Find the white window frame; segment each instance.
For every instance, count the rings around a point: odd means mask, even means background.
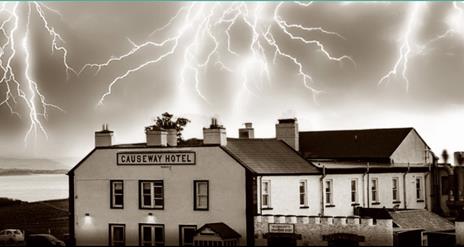
[[[162,180],[151,180],[149,181],[140,181],[140,208],[145,209],[164,209],[164,181]],[[150,191],[149,194],[145,193],[144,188],[144,184],[149,184]],[[144,196],[150,196],[150,204],[145,204]],[[157,193],[155,193],[155,188],[161,188],[161,195],[157,195]],[[157,200],[161,200],[163,202],[160,204],[156,204]]]
[[[140,224],[139,230],[140,232],[140,246],[164,246],[165,242],[165,229],[164,225],[160,224]],[[149,228],[151,236],[150,235],[151,240],[149,241],[145,241],[145,233],[144,228]],[[157,239],[155,233],[157,228],[162,230],[162,234],[163,236],[161,240]]]
[[[423,177],[419,176],[417,176],[416,179],[416,200],[421,201],[419,200],[424,200],[424,181]]]
[[[324,184],[325,186],[325,191],[324,189],[325,197],[325,204],[328,205],[334,205],[333,196],[333,180],[331,179],[326,179]]]
[[[400,201],[399,184],[399,178],[397,177],[393,177],[392,180],[392,199],[395,203],[396,202]]]
[[[125,225],[123,224],[111,224],[109,225],[110,229],[110,246],[125,246],[126,236],[125,237],[126,233]],[[122,228],[123,232],[123,239],[121,240],[115,240],[114,237],[115,236],[114,232],[115,228]]]
[[[308,207],[308,188],[307,184],[308,184],[306,179],[301,179],[299,182],[299,190],[298,188],[299,194],[299,203],[300,207]],[[303,203],[302,201],[303,198]]]
[[[262,208],[271,208],[271,181],[269,180],[262,180],[261,185],[261,194],[262,192],[261,200]],[[267,200],[263,199],[267,196]],[[267,189],[267,190],[265,189],[266,187]],[[267,186],[264,185],[266,184]]]
[[[372,203],[378,203],[380,201],[379,198],[378,187],[379,189],[378,178],[372,178],[371,181],[371,186],[370,184],[371,190],[371,199]]]
[[[194,210],[209,210],[209,181],[207,180],[195,180],[194,183],[194,201]],[[204,184],[206,185],[206,191],[200,191],[200,185],[201,185]],[[201,205],[201,198],[206,198],[206,205]]]
[[[124,182],[121,180],[111,180],[110,183],[111,189],[111,208],[120,209],[124,208]],[[117,204],[116,200],[116,196],[122,196],[122,204]],[[116,186],[120,184],[121,186],[121,191],[123,192],[118,193],[116,189]]]
[[[350,189],[351,193],[350,195],[351,203],[357,203],[359,202],[358,189],[358,179],[356,178],[352,178],[350,184]],[[354,183],[354,189],[353,186],[353,181]],[[354,196],[354,201],[353,198],[353,194]]]

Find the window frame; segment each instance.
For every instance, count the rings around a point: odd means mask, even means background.
[[[113,209],[124,209],[124,181],[122,180],[110,180],[110,208]],[[117,183],[121,183],[122,185],[122,205],[116,205],[116,201],[115,196],[117,195],[115,191],[115,184]]]
[[[400,201],[400,197],[399,178],[397,177],[393,177],[392,180],[392,198],[393,202],[398,202]],[[395,183],[396,181],[396,185]]]
[[[325,199],[324,201],[325,205],[329,206],[333,206],[334,205],[333,194],[334,193],[333,188],[333,179],[326,179],[324,185],[325,185],[324,190]]]
[[[264,209],[272,209],[271,196],[271,180],[267,179],[263,180],[261,180],[261,208]],[[267,196],[267,203],[265,206],[264,201],[264,196]],[[267,190],[265,193],[264,188],[264,184],[267,184]]]
[[[419,202],[424,202],[424,180],[422,176],[418,176],[415,178],[416,182],[416,201]]]
[[[299,182],[298,190],[299,194],[299,204],[300,208],[307,208],[309,207],[308,188],[308,183],[307,179],[300,179]],[[303,196],[303,205],[301,202],[301,196]],[[301,190],[302,186],[303,188],[303,193]],[[302,185],[303,183],[303,186]]]
[[[359,195],[358,190],[359,192],[358,183],[358,179],[356,178],[352,178],[350,182],[350,198],[352,205],[356,204],[359,205]],[[354,183],[354,191],[353,188],[353,181]],[[354,201],[353,198],[353,194],[354,196]]]
[[[193,183],[193,200],[194,198],[193,209],[196,211],[208,211],[209,209],[210,204],[209,201],[210,198],[209,193],[210,195],[209,188],[209,180],[194,180]],[[198,201],[197,198],[199,196],[205,196],[203,195],[198,195],[197,187],[198,186],[196,185],[201,183],[206,183],[206,208],[198,207],[197,202]]]
[[[198,229],[197,225],[181,225],[183,224],[179,225],[179,246],[194,246],[194,241],[192,237],[192,241],[191,245],[185,245],[183,239],[184,241],[184,234],[183,229],[187,229],[188,228],[192,229],[192,228],[196,231]]]
[[[165,199],[164,194],[165,196],[165,192],[164,180],[139,180],[139,209],[152,210],[164,210],[165,206]],[[144,197],[143,184],[146,183],[150,183],[150,192],[151,204],[149,205],[145,205],[144,202]],[[156,205],[155,200],[157,199],[155,191],[155,184],[160,182],[161,183],[162,189],[162,205]]]
[[[116,246],[118,245],[114,245],[113,236],[114,236],[113,231],[114,227],[122,227],[123,231],[123,238],[121,247],[126,245],[126,226],[125,224],[115,223],[109,223],[108,226],[109,226],[108,228],[109,232],[108,237],[108,246]]]
[[[152,239],[153,245],[151,246],[165,246],[166,239],[165,232],[165,225],[163,224],[159,224],[143,223],[139,223],[139,246],[144,246],[143,243],[144,242],[143,237],[144,237],[143,233],[143,229],[144,227],[148,227],[153,228],[153,232],[150,233],[153,234],[153,241]],[[156,233],[156,228],[161,228],[163,233],[163,237],[162,244],[157,244]],[[161,241],[158,241],[158,243],[161,243]]]
[[[372,204],[376,204],[380,203],[378,189],[379,187],[378,178],[371,178],[370,190],[371,196],[371,202]],[[374,183],[375,185],[375,190],[374,187]],[[375,201],[374,199],[375,196]],[[374,182],[375,180],[375,184]]]

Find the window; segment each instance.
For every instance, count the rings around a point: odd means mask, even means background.
[[[262,183],[262,207],[265,208],[271,208],[271,181],[267,180],[263,180]]]
[[[164,185],[163,180],[155,180],[153,181],[141,181],[139,182],[140,186],[140,208],[145,209],[164,209]]]
[[[110,181],[111,187],[111,208],[121,208],[121,210],[124,206],[124,200],[123,181],[121,180],[112,180]]]
[[[194,244],[193,239],[195,235],[197,228],[197,226],[195,225],[180,225],[179,228],[179,245],[182,246],[193,246]]]
[[[125,225],[123,224],[109,224],[109,234],[110,246],[125,246]]]
[[[351,201],[353,204],[358,203],[358,180],[356,179],[352,179],[351,182]]]
[[[164,246],[165,240],[164,225],[160,224],[140,224],[139,227],[139,238],[140,246]]]
[[[194,210],[208,210],[209,208],[209,182],[205,180],[201,181],[194,181]]]
[[[300,180],[299,185],[299,201],[300,207],[307,207],[308,205],[307,187],[307,180]]]
[[[448,195],[450,189],[448,176],[441,176],[441,194],[444,195]]]
[[[394,202],[399,201],[399,179],[395,177],[396,178],[392,178],[392,198]]]
[[[326,204],[331,205],[333,204],[333,180],[329,179],[330,180],[326,180],[325,187],[325,200]]]
[[[373,178],[371,181],[371,186],[372,202],[379,202],[378,193],[378,180],[377,178]]]
[[[422,177],[416,177],[416,199],[419,201],[423,200],[423,181]]]

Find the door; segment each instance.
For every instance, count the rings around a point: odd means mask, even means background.
[[[268,246],[297,246],[297,241],[295,236],[293,235],[295,234],[270,234],[268,238]]]
[[[193,246],[193,239],[197,229],[197,226],[195,225],[180,225],[179,228],[179,245],[182,246]]]

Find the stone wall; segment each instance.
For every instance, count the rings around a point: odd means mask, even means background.
[[[393,224],[391,219],[383,220],[377,219],[375,223],[373,219],[369,218],[360,218],[355,216],[349,217],[338,217],[326,216],[322,217],[316,216],[294,216],[272,215],[264,215],[262,216],[255,216],[254,225],[255,223],[255,245],[260,246],[267,245],[267,241],[266,236],[269,231],[269,223],[285,223],[294,225],[294,233],[302,238],[297,240],[297,246],[325,246],[329,243],[322,237],[333,234],[351,234],[361,236],[364,240],[358,244],[361,246],[393,246]]]

